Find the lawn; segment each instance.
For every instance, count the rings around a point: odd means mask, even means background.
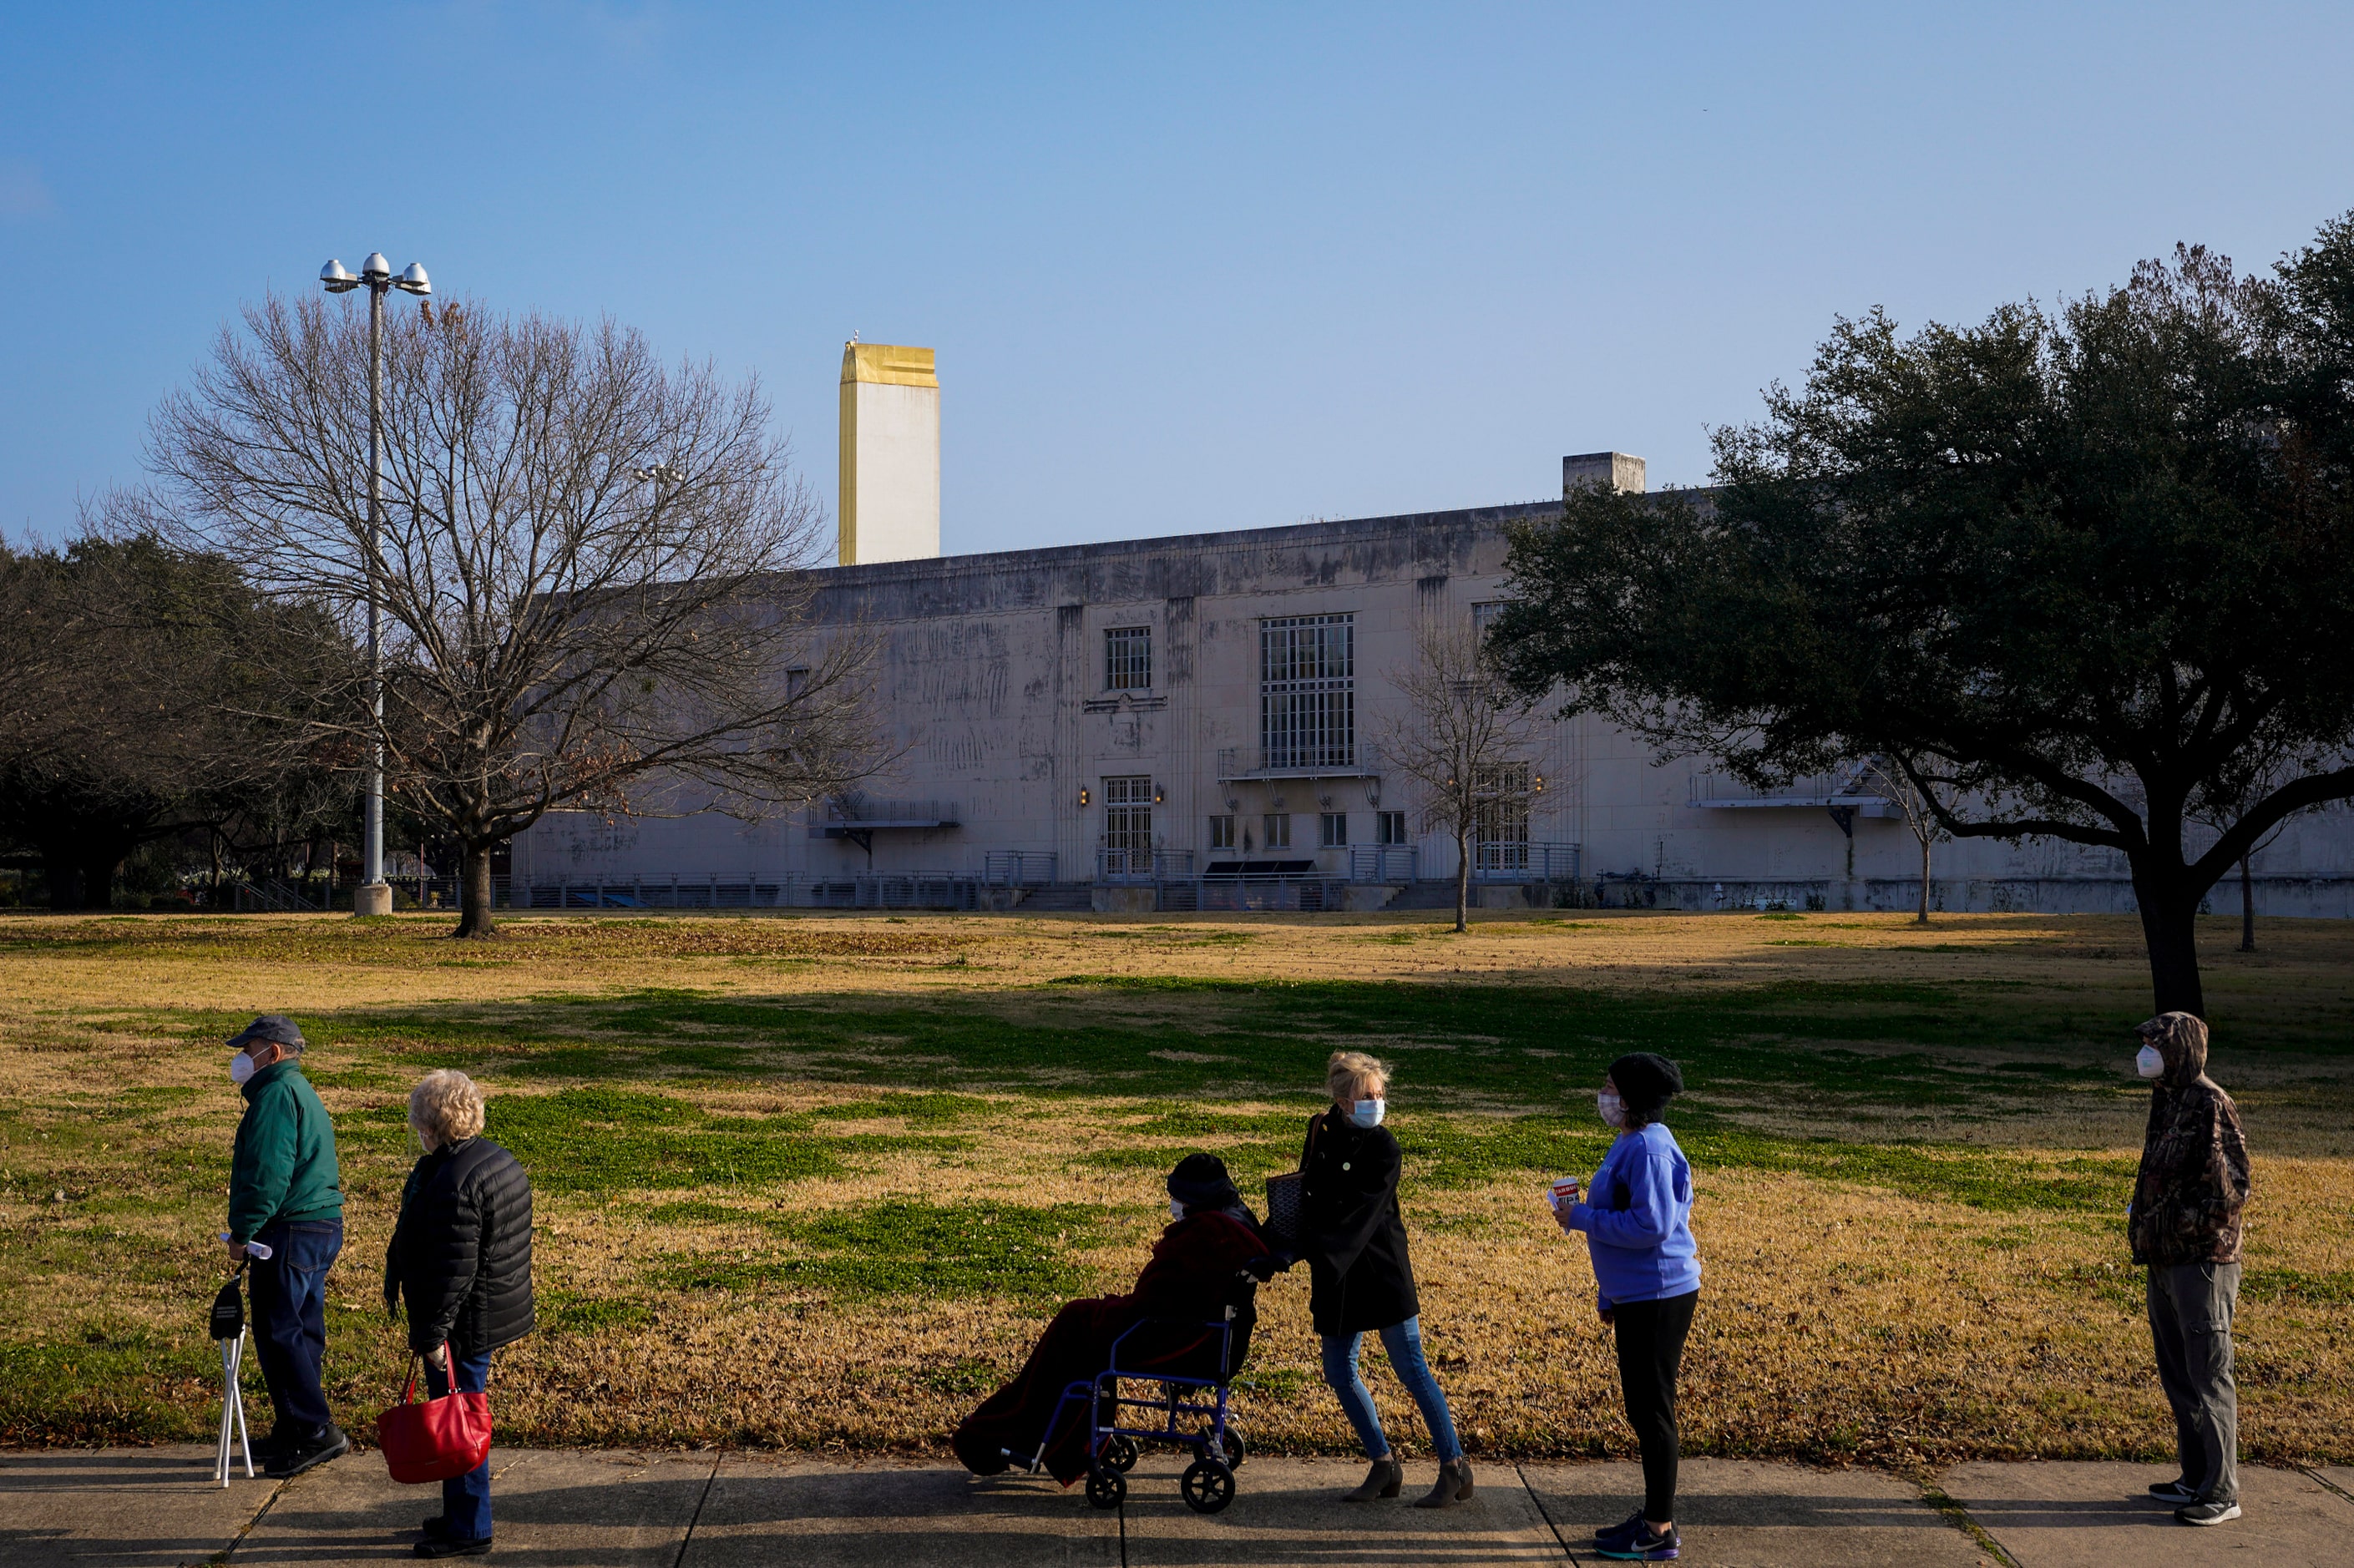
[[[1166,1214],[1160,1173],[1193,1148],[1221,1153],[1249,1191],[1294,1161],[1327,1052],[1346,1044],[1389,1056],[1427,1344],[1474,1449],[1534,1457],[1627,1452],[1608,1340],[1593,1320],[1589,1266],[1541,1207],[1545,1179],[1591,1169],[1605,1146],[1590,1092],[1612,1055],[1644,1047],[1676,1057],[1692,1086],[1670,1117],[1696,1168],[1705,1292],[1685,1371],[1690,1451],[1899,1463],[1968,1456],[2152,1457],[2170,1446],[2121,1224],[2147,1097],[2128,1065],[2147,989],[2133,923],[2109,917],[1947,916],[1924,930],[1893,916],[1494,916],[1459,937],[1424,916],[1193,919],[871,916],[517,919],[498,944],[451,944],[437,918],[0,917],[0,1437],[13,1444],[185,1438],[209,1429],[217,1364],[204,1335],[237,1101],[217,1042],[259,1010],[293,1012],[314,1042],[305,1065],[336,1118],[349,1195],[347,1253],[331,1278],[330,1388],[348,1425],[385,1404],[402,1356],[380,1308],[380,1256],[407,1163],[406,1089],[429,1066],[462,1066],[492,1094],[490,1128],[535,1175],[541,1331],[501,1358],[493,1396],[509,1440],[598,1444],[724,1443],[939,1455],[955,1417],[1013,1365],[1060,1298],[1126,1283]],[[2219,1078],[2239,1097],[2257,1160],[2240,1330],[2243,1442],[2253,1457],[2354,1461],[2354,926],[2267,921],[2253,956],[2221,919],[2203,931]],[[1258,1445],[1345,1453],[1348,1431],[1317,1379],[1302,1269],[1267,1287],[1243,1415]],[[1403,1428],[1409,1407],[1375,1358],[1374,1392]]]

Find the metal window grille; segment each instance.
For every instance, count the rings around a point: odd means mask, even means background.
[[[1108,863],[1115,871],[1149,873],[1152,863],[1152,781],[1149,776],[1105,779],[1106,825],[1104,845]]]
[[[1353,698],[1353,632],[1352,614],[1272,618],[1261,621],[1262,663],[1260,708],[1262,766],[1272,770],[1354,766],[1355,760]]]
[[[1345,847],[1348,843],[1347,815],[1341,812],[1325,812],[1320,814],[1320,848]]]
[[[1516,871],[1525,869],[1529,860],[1531,768],[1526,762],[1498,765],[1479,779],[1477,815],[1477,869],[1483,871]]]
[[[1107,689],[1117,691],[1148,691],[1151,685],[1150,650],[1150,629],[1147,627],[1109,629],[1106,633]]]

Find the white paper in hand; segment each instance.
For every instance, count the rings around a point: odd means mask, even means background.
[[[266,1244],[262,1244],[257,1241],[251,1241],[245,1244],[248,1255],[259,1260],[267,1261],[274,1255],[274,1249]],[[219,1238],[224,1244],[231,1241],[233,1237],[228,1233],[218,1233]]]

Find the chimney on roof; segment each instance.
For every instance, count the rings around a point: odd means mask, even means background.
[[[1622,493],[1643,493],[1646,490],[1646,460],[1615,450],[1566,456],[1563,460],[1563,488],[1564,495],[1580,484],[1597,484]]]

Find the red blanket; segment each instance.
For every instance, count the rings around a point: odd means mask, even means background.
[[[1230,1304],[1237,1308],[1230,1366],[1216,1368],[1214,1330],[1190,1337],[1147,1331],[1123,1346],[1122,1365],[1203,1378],[1230,1375],[1241,1366],[1254,1312],[1255,1284],[1242,1270],[1268,1249],[1254,1228],[1223,1213],[1189,1213],[1165,1228],[1130,1293],[1074,1301],[1062,1308],[1040,1338],[1020,1372],[964,1419],[951,1437],[959,1459],[976,1474],[993,1474],[1008,1468],[1007,1449],[1026,1466],[1070,1383],[1092,1379],[1107,1366],[1114,1340],[1141,1320],[1154,1317],[1215,1322]],[[1047,1469],[1066,1486],[1087,1472],[1089,1420],[1084,1402],[1065,1410],[1044,1456]]]

